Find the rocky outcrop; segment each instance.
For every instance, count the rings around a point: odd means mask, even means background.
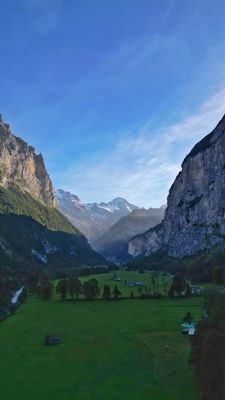
[[[14,268],[18,266],[46,266],[57,268],[78,268],[76,267],[103,265],[106,261],[91,248],[83,234],[66,219],[56,208],[52,184],[45,167],[42,155],[36,155],[35,150],[21,139],[12,134],[9,125],[4,123],[0,117],[0,267],[7,265]]]
[[[30,146],[21,139],[13,135],[9,125],[4,123],[0,115],[0,185],[6,188],[10,187],[12,185],[18,185],[20,189],[27,192],[37,200],[48,206],[53,207],[55,206],[55,201],[52,183],[46,170],[43,159],[41,154],[37,155],[34,148]]]
[[[214,130],[197,144],[188,155],[183,162],[181,171],[178,175],[169,192],[166,212],[162,223],[155,228],[149,230],[142,235],[137,236],[130,240],[128,253],[134,257],[142,255],[147,256],[156,253],[160,250],[165,252],[170,256],[178,258],[194,255],[202,251],[208,252],[215,249],[222,253],[225,249],[225,116]]]

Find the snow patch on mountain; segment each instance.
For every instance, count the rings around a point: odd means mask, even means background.
[[[131,204],[125,199],[118,197],[107,203],[106,202],[96,203],[97,202],[89,203],[82,203],[80,199],[75,195],[67,191],[57,190],[56,195],[58,208],[91,242],[99,237],[107,231],[121,218],[127,215],[134,210],[140,208],[132,204]]]

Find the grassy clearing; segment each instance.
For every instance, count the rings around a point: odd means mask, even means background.
[[[187,359],[190,349],[189,338],[181,335],[179,323],[184,314],[189,310],[197,320],[201,314],[201,298],[173,300],[168,299],[156,300],[135,300],[79,302],[71,301],[62,302],[55,298],[48,302],[43,302],[33,297],[29,297],[25,304],[11,317],[0,324],[0,359],[1,395],[4,400],[115,400],[197,400],[192,371],[188,368]],[[43,339],[46,333],[62,333],[62,343],[54,347],[48,347],[43,344]],[[104,275],[98,275],[98,279],[103,285]],[[143,280],[142,275],[138,274],[139,280]]]
[[[98,280],[100,289],[102,294],[104,285],[106,284],[110,286],[111,292],[116,284],[122,295],[129,298],[132,291],[135,296],[140,296],[138,292],[138,287],[126,286],[125,281],[129,281],[142,282],[144,285],[144,287],[151,288],[153,294],[152,276],[150,272],[142,273],[135,271],[117,271],[116,274],[120,281],[112,281],[111,279],[113,276],[114,272],[109,273],[92,275],[80,278],[82,282],[93,278]],[[156,278],[157,284],[158,293],[165,294],[165,286],[164,288],[165,282],[167,287],[166,294],[170,287],[171,283],[171,279],[170,275],[166,276],[160,276]]]

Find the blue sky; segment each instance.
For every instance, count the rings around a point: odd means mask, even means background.
[[[132,203],[147,207],[165,204],[169,188],[180,168],[181,162],[193,145],[213,128],[225,112],[225,0],[103,0],[0,0],[0,74],[1,78],[0,93],[0,110],[6,122],[11,123],[14,134],[20,136],[44,155],[46,165],[55,187],[70,190],[86,202],[99,201],[108,201],[117,196],[125,197]]]

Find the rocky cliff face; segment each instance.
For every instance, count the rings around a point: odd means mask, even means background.
[[[4,123],[0,115],[0,185],[6,188],[10,187],[12,184],[17,185],[23,190],[27,192],[37,200],[51,207],[55,207],[55,201],[52,184],[45,167],[42,155],[41,154],[37,155],[33,147],[30,146],[21,139],[13,135],[9,125]]]
[[[122,218],[115,224],[103,235],[98,239],[92,243],[93,248],[101,254],[110,261],[117,263],[121,263],[130,259],[130,257],[128,254],[128,242],[133,236],[144,232],[148,229],[155,226],[161,222],[165,211],[165,206],[158,208],[153,208],[145,209],[143,208],[134,210],[126,216]]]
[[[225,250],[225,116],[214,130],[197,144],[185,159],[182,165],[182,170],[178,175],[169,192],[168,199],[168,205],[162,223],[155,228],[151,229],[144,234],[134,237],[129,243],[129,254],[134,257],[142,255],[147,256],[163,250],[170,256],[178,258],[194,255],[202,251],[208,251],[215,249],[221,252]]]
[[[91,248],[86,239],[55,207],[55,200],[51,181],[46,170],[42,156],[35,154],[34,148],[29,146],[21,139],[12,134],[9,125],[5,124],[0,117],[0,267],[7,265],[14,267],[21,266],[42,266],[74,268],[90,265],[102,265],[106,261]]]

